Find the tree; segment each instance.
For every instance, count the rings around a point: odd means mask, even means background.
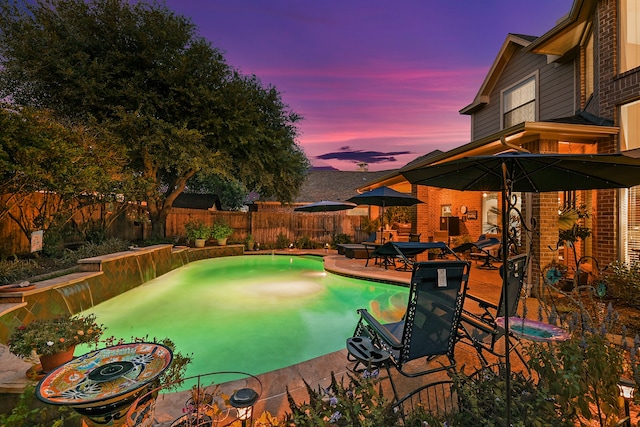
[[[291,202],[297,193],[309,163],[301,148],[296,144],[298,116],[282,101],[280,93],[273,86],[264,86],[256,76],[243,76],[226,62],[221,52],[196,34],[196,28],[190,19],[175,14],[162,5],[118,0],[39,0],[35,2],[0,0],[0,95],[18,104],[52,109],[62,116],[84,123],[94,123],[119,138],[120,145],[125,149],[127,166],[132,172],[132,186],[147,203],[152,223],[152,236],[163,237],[165,221],[173,202],[191,178],[200,173],[232,177],[265,196],[274,196],[283,202]]]
[[[206,175],[202,173],[191,178],[185,191],[194,194],[214,194],[218,196],[221,206],[223,210],[232,210],[236,211],[241,209],[248,193],[246,187],[239,180],[222,178],[217,175]]]
[[[48,230],[68,223],[74,214],[84,207],[105,199],[121,192],[120,179],[123,169],[122,155],[117,146],[113,146],[106,135],[101,135],[83,126],[59,122],[47,111],[13,107],[5,104],[0,104],[0,190],[2,196],[0,206],[0,220],[9,217],[19,225],[24,235],[29,238],[31,232],[38,229]],[[41,198],[28,197],[35,191],[41,192]]]

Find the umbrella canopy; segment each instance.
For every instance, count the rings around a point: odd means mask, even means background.
[[[357,204],[346,202],[330,201],[322,200],[324,201],[317,202],[294,208],[294,211],[311,212],[329,212],[345,210],[356,208]]]
[[[484,191],[498,191],[502,193],[502,246],[503,266],[507,266],[508,254],[508,206],[512,192],[543,192],[631,187],[640,184],[640,160],[619,154],[573,155],[517,153],[512,152],[494,156],[481,156],[471,157],[401,172],[413,184],[461,190]],[[511,390],[510,381],[509,338],[505,340],[505,353],[507,426],[511,424]],[[503,274],[503,299],[508,302],[507,274]],[[505,315],[504,322],[505,336],[509,337],[509,318]]]
[[[294,208],[294,211],[307,212],[315,213],[318,212],[324,213],[329,212],[333,212],[352,209],[356,207],[357,205],[353,203],[346,202],[330,201],[322,200],[324,201],[317,202]],[[323,228],[325,234],[326,232],[326,218],[323,218]],[[335,231],[335,224],[334,226],[334,233]]]
[[[411,206],[423,202],[409,194],[396,191],[388,187],[383,186],[352,197],[346,200],[361,205],[369,205],[380,206],[382,211],[380,216],[381,220],[381,236],[384,225],[384,208],[387,206]]]
[[[371,205],[384,207],[387,206],[412,206],[419,203],[423,203],[419,199],[415,198],[410,194],[399,192],[388,187],[384,186],[352,197],[346,200],[360,205]]]
[[[541,192],[598,189],[631,187],[640,183],[640,160],[619,154],[595,154],[591,155],[506,153],[501,155],[468,157],[458,160],[401,172],[411,183],[451,189],[478,191],[501,191],[504,185],[502,167],[506,167],[507,175],[510,181],[510,190],[518,192]]]

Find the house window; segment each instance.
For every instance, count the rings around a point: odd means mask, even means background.
[[[587,43],[585,47],[585,69],[584,73],[585,77],[585,101],[588,101],[590,96],[594,93],[594,61],[593,34],[591,34],[588,39]]]
[[[498,193],[483,193],[482,212],[482,221],[483,219],[482,230],[482,234],[493,233],[499,233],[500,226],[498,204]]]
[[[621,0],[620,5],[620,72],[622,73],[640,66],[640,0]]]
[[[532,76],[510,88],[503,91],[502,99],[503,119],[503,128],[507,128],[527,121],[531,122],[536,120],[536,77]]]
[[[640,100],[621,106],[620,113],[620,150],[623,151],[631,150],[640,148]]]

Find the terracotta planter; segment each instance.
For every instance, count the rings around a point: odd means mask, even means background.
[[[43,372],[48,373],[67,362],[73,359],[73,355],[75,350],[75,346],[65,351],[49,355],[41,355],[40,360]]]
[[[217,239],[217,244],[223,246],[227,244],[227,238],[223,238],[225,239]]]
[[[207,239],[195,239],[195,247],[197,248],[201,248],[205,246],[206,240]]]

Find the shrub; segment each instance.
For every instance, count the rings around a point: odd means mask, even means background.
[[[295,247],[302,249],[315,249],[317,246],[316,242],[315,242],[307,236],[300,236],[295,243]]]
[[[612,425],[619,419],[618,383],[624,372],[625,366],[624,359],[625,353],[624,349],[610,341],[609,328],[620,321],[610,305],[603,324],[595,328],[591,326],[589,317],[582,313],[575,313],[570,325],[572,335],[569,340],[551,344],[533,342],[527,346],[527,352],[530,358],[529,364],[539,377],[539,383],[553,396],[563,421],[574,422],[579,421],[582,426],[596,418],[597,426]]]
[[[330,425],[355,427],[374,426],[391,426],[398,425],[400,414],[394,411],[390,402],[383,396],[381,388],[376,389],[376,380],[372,378],[358,378],[347,373],[349,383],[345,385],[344,379],[339,382],[332,371],[330,387],[315,390],[305,382],[306,389],[309,396],[309,402],[299,404],[295,403],[287,388],[287,396],[291,412],[285,416],[285,425],[308,426],[319,426]]]
[[[27,278],[31,277],[37,273],[37,263],[33,260],[19,260],[0,260],[0,285],[14,283]]]
[[[629,264],[617,261],[609,265],[606,276],[606,281],[608,285],[607,292],[615,299],[635,308],[640,309],[640,263],[636,262]]]
[[[504,364],[500,363],[492,368],[487,367],[471,375],[455,372],[450,373],[454,380],[454,386],[459,400],[458,405],[459,411],[453,415],[452,426],[466,426],[470,420],[475,420],[474,425],[488,427],[507,425],[505,401],[506,397],[506,372]],[[521,372],[510,372],[511,394],[511,421],[513,426],[574,426],[572,422],[563,420],[559,414],[548,391]]]
[[[25,426],[34,427],[47,427],[78,426],[85,425],[82,421],[82,416],[70,407],[66,406],[56,406],[45,404],[36,399],[35,394],[35,386],[29,384],[19,397],[11,412],[7,414],[0,414],[0,426],[5,427],[21,427]]]
[[[283,249],[288,247],[289,245],[289,240],[285,234],[281,233],[279,233],[276,240],[275,247],[277,249]]]
[[[100,244],[89,243],[85,243],[74,251],[68,249],[60,252],[56,258],[45,257],[41,257],[33,259],[24,259],[4,260],[0,261],[0,284],[8,284],[30,279],[39,275],[38,280],[42,280],[58,276],[57,270],[66,269],[72,267],[76,267],[78,260],[103,255],[105,255],[128,250],[131,243],[127,241],[115,238],[107,240]]]
[[[331,246],[334,250],[336,248],[338,244],[351,244],[352,240],[351,236],[343,233],[341,233],[333,236]]]

